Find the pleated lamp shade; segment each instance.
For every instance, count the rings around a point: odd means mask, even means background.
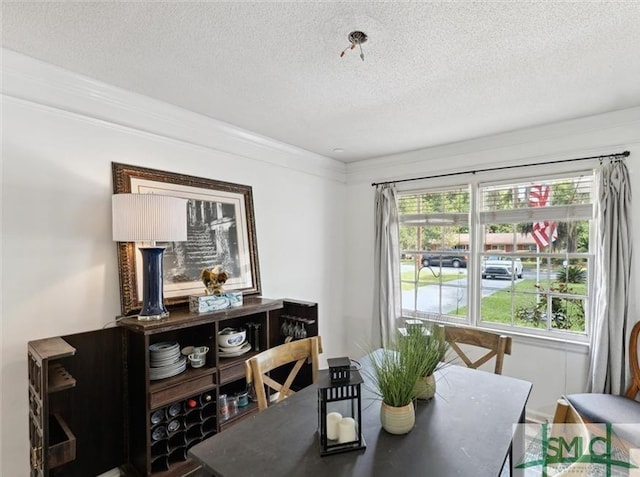
[[[148,241],[175,242],[187,240],[187,199],[155,194],[139,194],[123,193],[112,195],[112,208],[113,240],[120,242],[139,242]]]
[[[125,193],[112,195],[112,208],[113,240],[120,242],[151,242],[151,246],[142,247],[139,249],[142,256],[142,308],[138,316],[138,320],[156,320],[168,317],[169,313],[163,302],[163,256],[164,248],[155,246],[155,241],[166,242],[179,242],[187,240],[187,199],[153,194],[136,194]]]

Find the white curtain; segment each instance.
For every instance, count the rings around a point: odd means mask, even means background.
[[[623,394],[629,381],[628,348],[630,330],[637,319],[633,314],[633,298],[634,292],[632,275],[633,263],[631,211],[631,186],[626,165],[622,160],[613,160],[602,165],[597,172],[597,200],[596,204],[597,234],[595,261],[595,298],[591,339],[588,392]]]
[[[373,340],[375,346],[388,346],[392,341],[401,315],[399,233],[399,223],[395,187],[391,185],[378,185],[375,192],[375,238],[374,261],[374,293],[373,316]]]

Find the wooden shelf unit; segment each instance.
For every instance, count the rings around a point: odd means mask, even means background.
[[[232,395],[246,390],[244,361],[258,352],[253,349],[240,357],[224,358],[218,355],[217,333],[225,327],[241,328],[254,323],[259,324],[258,349],[263,350],[283,343],[285,338],[280,331],[284,317],[295,317],[305,323],[308,336],[318,335],[318,304],[291,300],[275,300],[246,296],[243,306],[209,313],[192,313],[186,310],[173,310],[167,319],[156,321],[139,321],[135,318],[120,319],[118,327],[29,342],[29,360],[30,436],[32,447],[32,463],[39,464],[30,477],[84,477],[120,467],[127,476],[196,477],[200,472],[198,466],[186,457],[188,448],[258,412],[255,403],[237,409],[234,414],[223,420],[217,405],[220,394]],[[175,376],[158,380],[150,380],[150,344],[176,340],[180,346],[209,346],[206,363],[202,368],[190,368]],[[303,369],[296,382],[297,388],[311,384],[310,371]],[[64,436],[61,442],[51,442],[50,435],[55,429],[56,436]],[[60,456],[47,461],[42,455]],[[60,394],[60,399],[49,398]]]

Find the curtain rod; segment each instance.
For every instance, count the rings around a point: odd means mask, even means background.
[[[482,172],[486,172],[511,169],[525,167],[529,167],[542,165],[563,163],[570,162],[588,160],[601,160],[614,157],[628,157],[630,154],[629,150],[624,152],[604,155],[569,159],[546,162],[542,162],[529,164],[525,164],[479,169],[468,171],[462,171],[442,174],[390,181],[379,182],[370,184],[374,186],[392,184],[428,179],[446,177],[467,174],[474,174]]]

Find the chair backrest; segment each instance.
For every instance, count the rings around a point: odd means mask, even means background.
[[[449,344],[450,348],[460,357],[467,367],[476,368],[487,362],[494,357],[496,358],[494,370],[494,374],[501,374],[503,365],[504,354],[511,355],[511,345],[512,341],[511,337],[501,335],[484,330],[450,326],[444,326],[445,339]],[[459,344],[471,345],[489,350],[488,352],[474,361],[462,349]]]
[[[290,388],[296,376],[305,362],[310,361],[312,368],[312,383],[317,381],[319,355],[322,351],[321,338],[318,336],[289,342],[266,350],[252,357],[245,361],[245,370],[247,383],[253,383],[255,390],[259,410],[262,411],[268,407],[268,401],[265,385],[278,393],[276,402],[279,402],[295,392]],[[283,383],[276,382],[268,373],[290,363],[294,363],[293,367]]]
[[[626,398],[635,399],[640,390],[640,366],[638,348],[638,342],[640,331],[640,321],[638,321],[632,329],[630,337],[629,350],[629,356],[632,381],[625,394]]]
[[[557,400],[554,415],[552,422],[562,424],[580,424],[585,425],[584,419],[567,398],[563,397]]]
[[[589,447],[594,435],[599,435],[600,431],[598,428],[589,428],[589,425],[571,403],[570,401],[563,397],[556,402],[556,408],[552,423],[557,425],[550,426],[550,431],[547,438],[550,442],[552,438],[557,442],[561,438],[566,442],[575,445],[574,452],[576,456],[587,455],[590,453]],[[577,462],[561,464],[561,470],[552,474],[556,477],[578,477],[582,476],[587,477],[593,474],[590,465],[579,459]],[[603,438],[603,442],[608,442],[608,439]],[[539,440],[539,435],[534,439]]]

